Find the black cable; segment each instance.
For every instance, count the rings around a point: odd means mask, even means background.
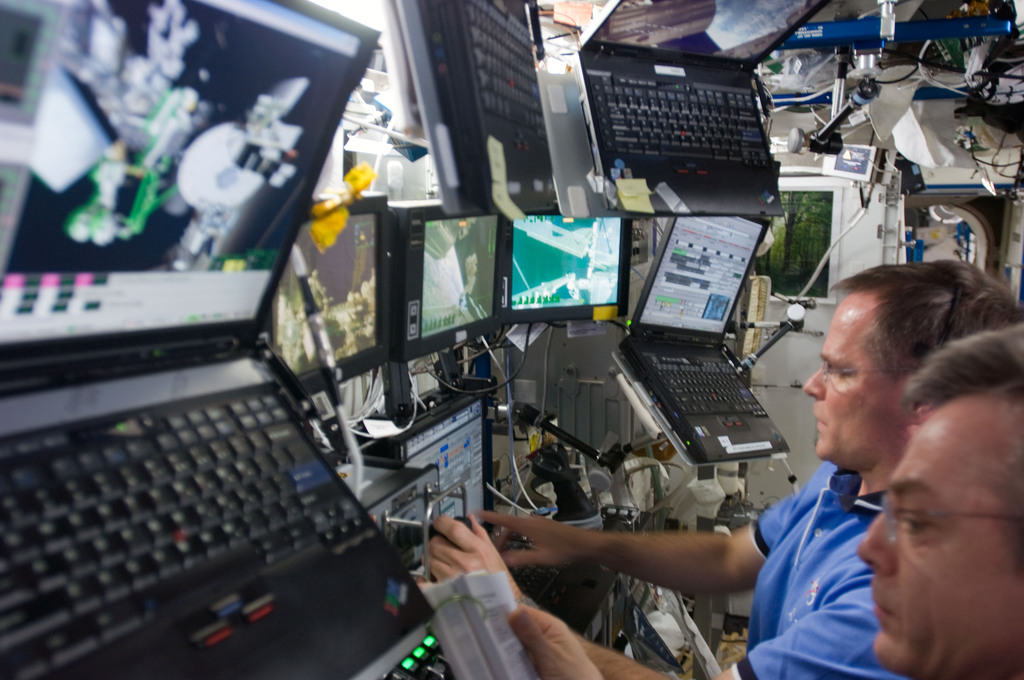
[[[978,71],[973,75],[978,76],[986,77],[997,80],[1002,79],[1024,80],[1024,74],[999,73],[988,71]]]
[[[457,393],[479,396],[485,395],[504,387],[517,378],[525,365],[529,348],[533,323],[529,323],[527,328],[526,343],[523,352],[523,357],[521,363],[513,374],[507,377],[505,381],[485,389],[473,390],[465,390],[450,384],[446,382],[429,367],[425,367],[425,372],[433,378],[441,385],[447,389]]]
[[[906,58],[910,62],[936,69],[964,75],[967,71],[962,68],[950,66],[939,62],[935,62],[924,59],[924,58],[910,53],[898,51],[891,48],[882,49],[884,54]]]
[[[628,333],[629,329],[627,325],[617,320],[613,319],[609,319],[607,322],[621,329],[623,332]]]
[[[1019,150],[1019,161],[1017,167],[1017,173],[1014,179],[1014,184],[1011,190],[1011,195],[1016,195],[1020,187],[1022,172],[1024,172],[1024,150]]]
[[[979,164],[980,164],[995,168],[1004,168],[1018,165],[1018,163],[1014,162],[998,164],[975,157],[974,160]]]
[[[891,81],[876,80],[876,83],[883,85],[887,85],[896,84],[904,81],[908,79],[917,73],[920,69],[920,64],[914,64],[913,70],[909,72],[904,76]]]
[[[978,158],[972,150],[971,155],[976,164],[983,165],[997,169],[1014,166],[1018,166],[1018,175],[1011,175],[1001,172],[996,171],[995,174],[1005,179],[1010,179],[1017,180],[1020,172],[1020,163],[1012,163],[998,164]],[[1004,149],[1004,143],[1008,134],[1005,130],[999,143],[999,147],[995,152],[996,155]]]

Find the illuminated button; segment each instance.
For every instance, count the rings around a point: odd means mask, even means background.
[[[275,596],[271,593],[266,593],[261,596],[255,598],[245,604],[241,610],[242,616],[251,623],[256,621],[264,617],[273,611],[274,607]]]
[[[245,615],[246,620],[250,623],[254,623],[268,615],[274,610],[274,603],[268,603],[252,611]]]
[[[229,637],[233,634],[234,630],[226,620],[219,620],[211,624],[197,629],[189,636],[190,641],[198,647],[203,648],[211,647]]]

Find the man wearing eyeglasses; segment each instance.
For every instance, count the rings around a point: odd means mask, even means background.
[[[840,283],[839,290],[847,295],[837,307],[822,352],[822,367],[810,377],[803,389],[813,398],[818,430],[816,454],[825,462],[799,493],[769,508],[750,529],[730,536],[669,532],[642,535],[581,530],[544,519],[483,513],[484,520],[531,539],[532,549],[506,552],[507,565],[592,562],[683,593],[726,593],[754,589],[746,658],[718,679],[887,678],[871,649],[878,623],[872,612],[869,571],[855,552],[872,518],[880,511],[879,495],[902,453],[915,418],[901,409],[900,398],[905,382],[928,352],[950,339],[1020,321],[1020,307],[1004,285],[967,264],[947,261],[871,268]],[[476,523],[472,530],[449,519],[439,517],[434,526],[445,538],[435,538],[430,545],[433,572],[439,579],[480,568],[494,571],[505,566],[484,530]],[[642,678],[646,672],[620,654],[588,644],[588,652],[606,677]]]
[[[873,589],[881,629],[873,644],[878,657],[887,668],[920,680],[984,677],[993,680],[1024,679],[1024,486],[1024,445],[1019,428],[1024,421],[1024,326],[980,335],[953,343],[932,356],[909,382],[903,401],[907,408],[932,411],[911,437],[907,451],[889,478],[884,517],[874,521],[858,551],[874,572]]]

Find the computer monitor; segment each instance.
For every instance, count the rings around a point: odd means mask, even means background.
[[[614,318],[625,313],[628,304],[631,221],[620,217],[573,218],[554,214],[528,216],[510,222],[500,241],[499,255],[501,302],[500,320],[505,323],[536,322]]]
[[[350,93],[358,84],[377,42],[377,33],[329,11],[298,0],[105,0],[16,0],[2,3],[0,18],[5,47],[15,56],[0,69],[0,315],[0,368],[31,371],[21,360],[47,342],[60,350],[74,349],[93,362],[105,352],[123,354],[126,346],[171,350],[177,341],[206,332],[204,347],[257,336],[273,292],[271,282],[287,261],[287,247],[307,214],[315,183]]]
[[[495,331],[501,326],[496,313],[496,244],[501,218],[495,214],[452,216],[444,212],[439,201],[395,202],[390,205],[396,228],[396,260],[391,292],[397,297],[393,337],[392,358],[399,361],[408,361]]]
[[[480,397],[461,397],[420,418],[409,430],[389,440],[390,457],[400,460],[407,467],[422,468],[436,465],[438,472],[439,493],[463,484],[466,494],[465,501],[455,493],[447,496],[436,505],[432,515],[464,516],[481,509],[485,509],[486,483],[491,481],[490,447],[489,439],[485,437],[486,407]]]
[[[308,281],[326,330],[336,364],[344,380],[384,364],[388,357],[390,294],[380,282],[389,280],[391,251],[391,223],[385,194],[365,195],[350,206],[346,225],[333,245],[321,253],[310,236],[308,225],[301,230],[294,244],[302,253],[309,272]],[[295,374],[314,392],[319,391],[320,366],[312,331],[307,321],[304,302],[298,278],[290,261],[277,288],[272,310],[270,336],[273,348]]]

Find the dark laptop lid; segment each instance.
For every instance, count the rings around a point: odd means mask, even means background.
[[[5,22],[16,22],[28,53],[21,79],[24,87],[0,102],[0,121],[11,142],[0,156],[0,193],[3,205],[0,247],[0,379],[20,372],[36,376],[76,361],[89,364],[161,357],[180,349],[190,355],[254,342],[297,230],[306,217],[313,190],[348,97],[358,83],[376,43],[378,33],[305,1],[291,0],[185,0],[160,6],[129,0],[111,0],[101,6],[85,0],[43,0],[2,10]]]
[[[601,15],[582,38],[583,50],[606,50],[610,48],[625,47],[638,51],[658,53],[661,59],[670,59],[672,55],[694,62],[725,65],[750,71],[800,26],[830,0],[610,0]]]
[[[722,341],[738,300],[740,291],[752,267],[758,246],[764,237],[768,225],[736,217],[679,217],[662,235],[663,240],[646,280],[630,324],[631,333],[641,339],[663,339],[695,344],[716,345]]]

